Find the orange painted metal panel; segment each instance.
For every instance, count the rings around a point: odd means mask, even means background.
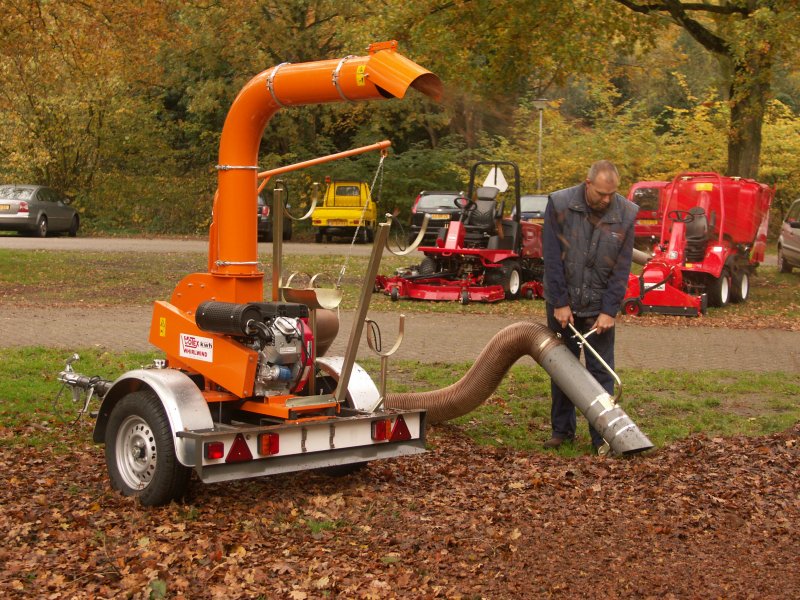
[[[188,315],[167,302],[157,301],[154,306],[149,337],[150,343],[164,351],[171,366],[177,363],[185,365],[193,371],[201,374],[233,394],[242,398],[252,396],[257,362],[257,353],[229,337],[201,330],[196,326],[193,315]]]

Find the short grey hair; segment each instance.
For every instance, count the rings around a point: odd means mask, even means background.
[[[616,179],[617,183],[619,183],[620,179],[619,173],[615,165],[610,160],[599,160],[592,164],[587,175],[587,181],[594,182],[600,173],[605,173],[612,174]]]

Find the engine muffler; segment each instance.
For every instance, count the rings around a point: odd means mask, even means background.
[[[602,387],[562,341],[545,324],[521,322],[506,326],[490,340],[473,365],[460,380],[443,389],[416,393],[390,393],[386,395],[385,406],[402,409],[423,408],[427,410],[428,421],[434,423],[452,419],[472,411],[489,398],[512,365],[522,356],[529,355],[540,364],[606,441],[614,453],[628,455],[651,449],[653,444],[624,411]]]

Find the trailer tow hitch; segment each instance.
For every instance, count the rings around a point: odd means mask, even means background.
[[[72,398],[73,403],[78,403],[81,399],[82,392],[86,392],[86,396],[82,408],[78,411],[78,415],[75,422],[80,419],[82,415],[87,413],[92,399],[96,393],[101,398],[107,393],[113,383],[98,376],[89,377],[81,374],[74,371],[72,364],[80,359],[79,354],[75,353],[66,360],[65,368],[58,374],[57,380],[63,384],[55,398],[54,403],[58,401],[64,391],[67,387],[71,388]]]

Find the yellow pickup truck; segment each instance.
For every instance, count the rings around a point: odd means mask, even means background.
[[[357,242],[372,243],[377,223],[377,207],[371,196],[369,187],[366,182],[353,181],[334,181],[326,179],[327,185],[322,205],[316,207],[312,214],[312,225],[315,231],[315,242],[320,243],[335,237],[347,237],[352,238],[358,228]]]

